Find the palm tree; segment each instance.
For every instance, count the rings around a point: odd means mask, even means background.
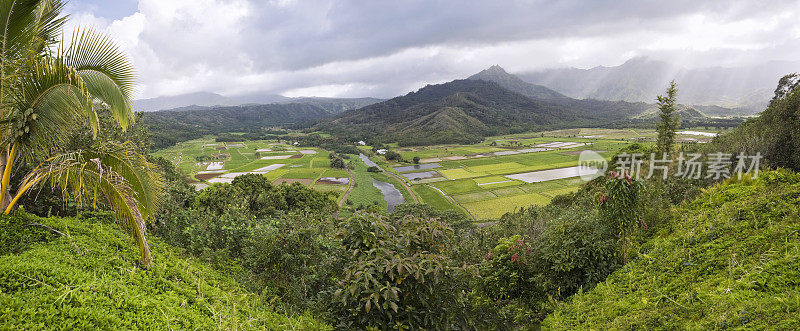
[[[102,204],[114,210],[119,221],[138,244],[144,266],[149,267],[152,261],[145,235],[145,222],[160,206],[164,180],[154,171],[154,167],[128,143],[97,143],[91,148],[67,152],[62,147],[73,129],[88,122],[96,138],[99,127],[98,110],[107,110],[124,131],[134,120],[130,102],[134,87],[133,68],[127,58],[110,39],[91,30],[78,30],[67,45],[61,41],[62,28],[68,16],[61,14],[65,4],[64,0],[0,0],[0,85],[0,195],[0,207],[5,214],[13,211],[19,198],[34,187],[48,184],[60,190],[64,196],[83,204]],[[20,183],[11,184],[12,172],[19,163],[39,163],[38,167],[26,174]]]

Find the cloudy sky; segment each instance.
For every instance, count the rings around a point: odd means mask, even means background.
[[[800,1],[708,1],[684,0],[662,1],[621,0],[549,1],[477,1],[467,0],[433,1],[215,0],[72,0],[66,10],[73,16],[67,30],[88,26],[107,32],[128,52],[138,71],[138,98],[144,98],[201,91],[232,95],[254,92],[279,93],[290,96],[394,97],[430,84],[463,78],[497,63],[512,73],[568,66],[584,68],[618,65],[636,55],[666,60],[688,67],[723,66],[747,66],[771,60],[798,60],[800,49]]]

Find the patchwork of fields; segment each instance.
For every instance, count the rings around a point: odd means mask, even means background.
[[[348,155],[346,161],[353,174],[352,178],[346,170],[330,168],[329,152],[318,148],[294,146],[274,141],[252,141],[232,143],[219,143],[207,138],[181,143],[176,146],[154,153],[172,161],[201,188],[215,182],[231,182],[238,174],[253,173],[265,175],[275,183],[301,183],[322,191],[332,191],[337,193],[343,204],[344,215],[355,209],[371,207],[386,209],[388,204],[379,190],[373,185],[374,181],[386,182],[399,190],[407,203],[417,200],[443,210],[451,210],[466,214],[477,220],[494,219],[523,207],[548,204],[555,196],[576,191],[582,182],[575,169],[581,150],[592,150],[609,159],[620,149],[634,142],[651,141],[657,134],[652,130],[614,129],[571,129],[546,132],[530,133],[490,137],[480,144],[413,147],[387,146],[392,150],[398,152],[406,162],[400,163],[386,160],[372,152],[371,146],[358,146],[366,156]],[[371,166],[374,162],[383,172],[367,172],[367,161]],[[420,164],[409,163],[414,157],[419,158]],[[344,197],[352,179],[353,189]],[[411,187],[410,193],[404,186]]]
[[[492,137],[480,144],[468,146],[457,146],[395,147],[406,161],[418,156],[422,164],[418,169],[410,168],[405,164],[382,163],[381,165],[403,176],[423,201],[442,209],[467,211],[476,220],[493,219],[523,207],[547,204],[555,196],[576,191],[582,182],[574,168],[577,164],[580,151],[593,149],[608,159],[618,150],[629,144],[654,137],[656,132],[648,130],[573,129],[538,133],[532,133]],[[439,177],[429,175],[430,172],[438,172]]]
[[[276,184],[298,182],[306,185],[310,185],[319,190],[337,192],[340,196],[347,190],[350,176],[345,169],[330,169],[329,153],[321,149],[309,148],[297,148],[293,146],[273,141],[252,141],[232,143],[215,142],[211,139],[200,139],[181,143],[153,154],[169,159],[181,170],[190,176],[196,186],[202,188],[209,184],[232,181],[236,176],[248,173],[264,174]],[[347,181],[341,180],[336,181],[319,179],[328,178],[347,178]]]

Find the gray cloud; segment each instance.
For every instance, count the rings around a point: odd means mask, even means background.
[[[119,20],[106,19],[85,13],[76,13],[80,23],[94,25],[114,35],[130,53],[140,73],[140,91],[143,97],[190,92],[201,90],[228,93],[262,91],[275,93],[389,97],[416,89],[427,83],[436,83],[466,76],[492,64],[499,64],[514,72],[561,66],[616,65],[633,56],[643,55],[676,61],[692,66],[715,65],[748,65],[769,60],[783,60],[800,55],[800,5],[795,1],[626,1],[315,1],[199,0],[140,0],[137,13]]]

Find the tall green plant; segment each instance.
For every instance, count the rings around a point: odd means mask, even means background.
[[[122,51],[108,38],[91,30],[77,30],[68,44],[59,39],[68,16],[61,14],[66,2],[59,0],[0,0],[0,26],[4,29],[0,39],[0,174],[0,206],[6,214],[11,212],[22,195],[38,185],[49,183],[60,188],[64,195],[83,203],[105,203],[114,209],[122,226],[127,229],[139,245],[144,265],[148,267],[152,261],[144,234],[145,221],[159,206],[163,179],[153,171],[151,165],[128,144],[103,143],[78,151],[65,151],[64,146],[71,131],[87,120],[94,134],[99,130],[98,109],[106,109],[124,130],[134,121],[130,102],[134,88],[134,69]],[[12,185],[11,177],[17,163],[42,162],[37,168],[26,175],[19,185]]]
[[[660,121],[657,125],[658,137],[657,142],[658,150],[661,152],[669,152],[671,149],[675,141],[676,132],[680,125],[680,117],[675,113],[676,111],[677,85],[674,80],[670,82],[665,95],[661,95],[657,96],[657,103],[659,110],[659,115]]]
[[[641,197],[644,185],[642,181],[634,179],[626,172],[618,173],[609,171],[604,184],[605,192],[600,194],[597,200],[598,209],[601,216],[605,222],[613,227],[617,232],[621,242],[624,262],[627,262],[627,241],[631,230],[635,225],[641,221],[642,206]]]

